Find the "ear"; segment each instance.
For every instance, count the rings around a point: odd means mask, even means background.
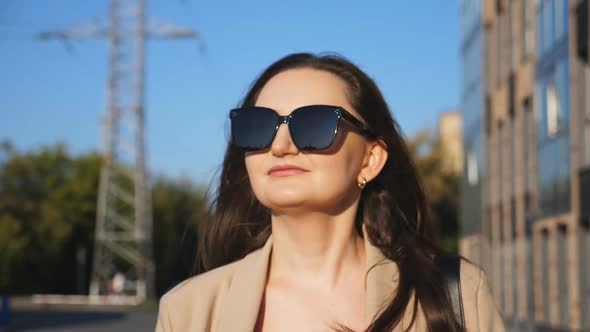
[[[384,141],[380,139],[370,143],[367,150],[363,164],[363,166],[358,175],[357,183],[362,183],[364,178],[368,183],[373,180],[380,173],[384,166],[388,158],[388,152],[387,147]]]

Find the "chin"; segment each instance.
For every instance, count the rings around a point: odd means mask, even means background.
[[[264,205],[273,210],[279,210],[299,207],[305,205],[305,199],[300,194],[290,193],[279,193],[275,192],[267,196],[263,201],[263,205]]]

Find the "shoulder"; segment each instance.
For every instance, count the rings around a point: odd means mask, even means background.
[[[180,283],[163,295],[160,301],[158,319],[156,331],[187,330],[209,331],[213,322],[213,318],[219,310],[219,304],[224,296],[227,292],[235,276],[236,268],[243,263],[242,259],[188,279]],[[198,318],[193,313],[199,313]]]
[[[234,274],[236,266],[240,264],[240,260],[234,262],[214,269],[204,273],[185,280],[174,287],[165,293],[161,301],[164,301],[168,303],[173,303],[185,301],[191,297],[187,295],[199,294],[199,298],[207,298],[207,295],[213,295],[228,285]]]
[[[271,251],[271,238],[269,238],[264,246],[251,252],[241,259],[184,281],[169,291],[161,298],[160,302],[156,332],[175,331],[213,331],[226,320],[221,319],[224,315],[234,318],[242,314],[249,314],[240,312],[246,304],[260,303],[257,296],[262,296],[262,287],[267,271],[268,258]],[[241,317],[247,320],[250,317]]]
[[[491,293],[485,272],[478,266],[462,258],[461,262],[460,273],[461,289],[466,327],[468,331],[504,331],[503,323],[497,306]]]
[[[478,288],[486,277],[484,271],[480,267],[473,263],[465,259],[461,259],[460,270],[461,286],[464,293],[471,293],[476,292]]]
[[[486,273],[480,267],[473,263],[464,259],[461,259],[460,272],[460,279],[463,298],[464,303],[466,301],[472,302],[477,305],[481,304],[488,305],[494,305],[490,290]],[[488,294],[490,298],[487,298]]]

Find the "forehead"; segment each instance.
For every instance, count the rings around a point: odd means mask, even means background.
[[[302,69],[294,69],[279,73],[268,81],[261,91],[256,102],[256,106],[262,106],[271,108],[282,114],[287,114],[298,107],[315,104],[324,104],[341,106],[348,110],[352,111],[346,95],[346,85],[344,81],[337,76],[329,72],[312,69],[304,68]]]

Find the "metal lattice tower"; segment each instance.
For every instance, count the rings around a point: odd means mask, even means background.
[[[154,295],[154,265],[152,257],[152,222],[150,192],[145,160],[146,145],[144,136],[145,40],[149,37],[178,38],[199,38],[198,32],[161,23],[156,19],[146,19],[145,0],[110,0],[109,23],[105,26],[98,22],[89,26],[41,33],[41,38],[58,38],[66,42],[76,38],[105,37],[109,43],[109,67],[107,91],[107,107],[103,122],[102,163],[99,187],[93,264],[90,291],[90,297],[115,294],[132,297],[136,303]]]

